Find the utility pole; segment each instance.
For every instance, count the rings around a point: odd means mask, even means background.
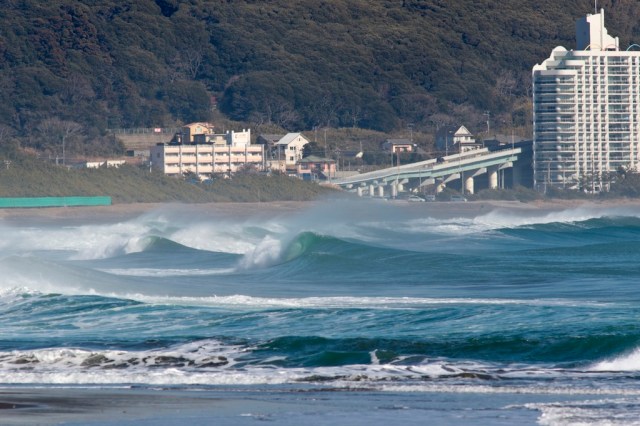
[[[325,126],[324,131],[324,156],[326,159],[327,155],[327,143],[326,134],[327,130]]]
[[[490,133],[490,111],[485,111],[484,115],[487,117],[486,125],[487,123],[487,137],[489,137]]]
[[[448,156],[448,150],[449,136],[449,132],[447,129],[445,132],[445,156]]]
[[[511,132],[511,141],[512,151],[514,148],[514,131],[512,127]]]

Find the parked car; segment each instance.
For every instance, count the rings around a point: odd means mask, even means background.
[[[466,198],[460,195],[453,195],[450,197],[450,201],[455,202],[466,202],[467,200]]]
[[[414,195],[410,195],[407,199],[407,201],[412,202],[425,202],[425,199],[421,198],[420,196]]]
[[[425,195],[425,201],[429,202],[433,202],[436,201],[436,196],[432,194],[429,194]]]

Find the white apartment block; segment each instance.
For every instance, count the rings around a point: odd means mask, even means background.
[[[534,187],[542,192],[551,187],[583,190],[593,192],[609,189],[601,179],[603,174],[614,172],[620,167],[636,168],[640,162],[640,51],[620,51],[618,39],[610,36],[604,25],[604,10],[576,21],[577,50],[568,50],[557,46],[543,63],[533,67],[532,78],[533,83],[534,173]]]
[[[264,146],[250,144],[250,130],[245,130],[241,132],[230,132],[219,135],[207,135],[202,141],[198,134],[194,136],[198,142],[186,144],[159,144],[151,148],[151,155],[150,159],[152,167],[170,176],[182,176],[187,173],[195,173],[201,179],[211,178],[214,174],[223,174],[228,175],[236,172],[246,167],[252,167],[258,170],[264,170]]]

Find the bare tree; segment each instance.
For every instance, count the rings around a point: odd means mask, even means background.
[[[61,120],[57,118],[51,118],[43,121],[37,126],[40,136],[52,146],[54,151],[57,151],[58,141],[61,143],[62,151],[62,159],[63,165],[66,164],[66,144],[69,138],[79,134],[83,129],[81,125],[73,121]]]
[[[249,116],[249,122],[252,123],[254,127],[259,127],[265,124],[270,124],[266,113],[258,111],[253,111]]]
[[[192,79],[196,78],[202,66],[204,56],[203,52],[201,48],[192,48],[184,51],[183,61],[187,75]]]
[[[532,85],[532,77],[531,72],[527,71],[522,73],[520,79],[520,85],[523,89],[524,90],[524,94],[527,98],[531,98],[533,88]]]
[[[5,125],[1,124],[0,125],[0,145],[7,141],[10,138],[15,135],[15,131],[11,128]]]
[[[95,97],[95,93],[88,78],[78,73],[74,73],[69,76],[62,90],[63,98],[67,104],[75,104]]]
[[[326,93],[320,97],[314,99],[309,105],[308,109],[313,120],[323,127],[332,127],[331,124],[337,122],[337,111],[342,107],[342,103],[337,100],[330,93]]]
[[[517,85],[516,79],[513,74],[513,72],[508,70],[503,70],[498,76],[496,80],[495,90],[499,96],[506,97],[510,97]]]
[[[280,127],[287,128],[298,120],[299,117],[293,106],[290,103],[283,100],[275,101],[275,102],[271,109],[272,113],[272,117],[273,121],[277,123]]]
[[[352,128],[356,128],[358,124],[362,117],[362,108],[358,105],[353,105],[352,107],[347,109],[345,113],[349,122],[351,123]]]
[[[429,116],[429,120],[435,127],[437,131],[441,127],[455,124],[455,119],[451,115],[440,112],[437,112]]]

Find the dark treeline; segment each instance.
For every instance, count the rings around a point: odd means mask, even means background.
[[[210,120],[214,106],[232,119],[253,125],[272,124],[291,131],[321,127],[358,127],[388,132],[408,126],[428,132],[438,125],[463,122],[473,130],[481,130],[488,110],[495,125],[526,130],[530,120],[530,72],[532,65],[545,59],[554,46],[574,47],[574,20],[592,11],[592,0],[507,0],[500,2],[489,0],[280,0],[266,1],[158,0],[60,0],[52,3],[39,0],[5,0],[0,15],[0,144],[18,138],[20,145],[59,155],[61,146],[77,154],[110,154],[121,149],[106,132],[107,128],[172,126],[186,122]],[[620,36],[622,46],[640,40],[640,2],[633,0],[601,0],[611,34]]]

